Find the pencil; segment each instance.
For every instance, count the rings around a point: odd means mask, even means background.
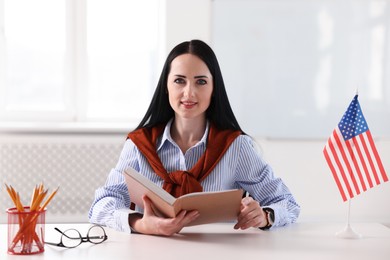
[[[41,208],[40,206],[40,209],[44,209],[50,202],[55,195],[59,189],[59,187],[57,187],[57,189],[51,193],[51,195],[49,197],[42,206]]]

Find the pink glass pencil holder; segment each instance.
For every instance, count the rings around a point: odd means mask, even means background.
[[[45,223],[45,209],[37,211],[30,211],[30,207],[24,207],[24,211],[19,211],[15,208],[11,208],[7,209],[8,219],[8,254],[23,255],[37,254],[44,252],[44,245]]]

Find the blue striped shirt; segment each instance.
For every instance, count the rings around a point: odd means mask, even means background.
[[[275,214],[275,220],[273,227],[282,226],[296,221],[301,209],[287,187],[280,178],[276,177],[271,167],[262,159],[252,138],[246,135],[240,135],[231,145],[215,168],[201,183],[205,192],[240,188],[248,192],[262,207],[266,206],[273,209]],[[130,199],[126,184],[122,173],[126,168],[131,167],[146,176],[158,185],[162,186],[163,180],[155,174],[146,159],[131,140],[127,138],[116,167],[111,170],[104,186],[96,190],[94,200],[89,212],[89,218],[90,222],[107,226],[120,231],[129,232],[128,216],[130,212]],[[189,149],[184,154],[170,136],[171,120],[167,125],[162,136],[157,141],[157,152],[167,172],[178,170],[188,170],[192,168],[205,151],[209,125],[202,139],[195,145]]]

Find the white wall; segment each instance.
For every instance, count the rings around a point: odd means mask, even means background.
[[[209,43],[211,42],[211,0],[162,0],[161,5],[162,19],[160,27],[160,32],[162,56],[161,57],[162,62],[165,61],[166,56],[174,46],[181,42],[195,39],[199,39]]]

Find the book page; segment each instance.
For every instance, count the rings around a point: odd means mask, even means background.
[[[169,204],[171,205],[175,202],[176,198],[154,183],[149,179],[131,168],[129,168],[125,170],[125,177],[127,181],[126,175],[130,176],[141,185],[145,187],[147,189],[154,193]],[[133,192],[132,188],[136,189],[135,184],[134,187],[130,186],[129,189],[129,193]],[[133,196],[134,198],[137,196]],[[134,203],[138,204],[134,201]]]

